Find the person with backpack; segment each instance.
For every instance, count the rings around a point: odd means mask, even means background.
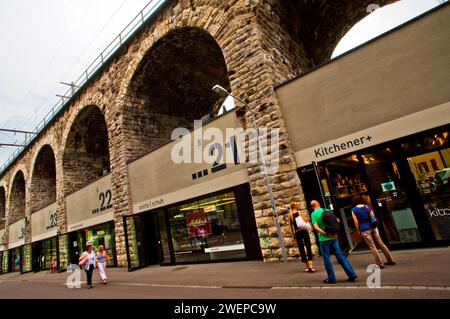
[[[321,248],[322,257],[327,274],[327,278],[323,282],[327,284],[336,284],[336,278],[330,257],[330,250],[333,249],[336,257],[340,265],[342,266],[348,277],[347,281],[352,282],[356,281],[357,275],[350,263],[343,253],[338,242],[337,235],[340,229],[339,220],[336,216],[333,211],[325,211],[320,205],[318,201],[314,200],[311,203],[311,208],[314,210],[311,217],[313,226],[318,235],[320,250]]]
[[[292,237],[297,243],[301,258],[301,261],[306,265],[305,272],[308,272],[312,273],[317,271],[313,267],[313,257],[309,231],[311,228],[311,224],[306,212],[300,210],[300,202],[292,202],[289,214],[289,219],[292,233]]]
[[[379,245],[381,249],[387,260],[386,265],[395,265],[393,258],[389,250],[382,240],[377,227],[378,223],[372,208],[366,204],[362,196],[358,195],[353,198],[353,202],[352,215],[355,225],[359,232],[361,236],[364,240],[374,256],[375,262],[380,268],[385,268],[381,258],[376,246],[375,241]]]

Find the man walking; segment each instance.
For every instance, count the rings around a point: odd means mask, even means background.
[[[352,282],[356,281],[357,275],[350,264],[348,260],[344,255],[340,247],[339,243],[337,239],[337,235],[333,234],[328,234],[325,230],[325,226],[322,217],[324,210],[320,205],[318,201],[314,200],[310,203],[313,210],[314,210],[311,217],[312,223],[315,230],[318,234],[319,240],[319,244],[321,251],[323,260],[327,273],[328,277],[324,281],[324,283],[329,284],[336,284],[336,279],[334,271],[330,257],[330,250],[333,249],[336,257],[341,266],[342,266],[348,277],[348,281]]]

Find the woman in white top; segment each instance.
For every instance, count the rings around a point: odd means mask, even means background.
[[[103,245],[98,246],[99,250],[96,257],[97,257],[96,262],[96,268],[98,268],[101,279],[103,284],[107,284],[106,266],[110,261],[110,259]]]
[[[89,289],[93,287],[92,284],[92,276],[96,261],[96,256],[92,249],[92,244],[88,243],[86,246],[86,251],[82,253],[82,254],[79,260],[81,265],[84,269],[86,273],[87,277],[87,288]]]

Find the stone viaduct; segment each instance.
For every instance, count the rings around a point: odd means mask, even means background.
[[[107,172],[112,173],[116,247],[119,266],[124,266],[126,262],[122,216],[131,213],[127,163],[169,141],[172,129],[179,126],[192,127],[193,121],[207,114],[214,115],[223,99],[210,91],[216,82],[246,101],[256,113],[258,127],[280,127],[280,171],[272,177],[277,205],[281,213],[294,198],[301,201],[306,209],[293,155],[273,87],[328,61],[339,40],[353,25],[367,15],[367,7],[373,0],[336,1],[332,0],[168,0],[134,37],[125,43],[101,70],[71,99],[69,104],[0,176],[0,228],[5,228],[7,238],[9,225],[52,203],[57,202],[58,230],[61,234],[67,232],[65,202],[67,195],[94,181]],[[248,166],[248,172],[256,221],[260,236],[272,239],[261,249],[265,260],[272,261],[280,258],[276,229],[271,214],[271,207],[264,180],[257,165]],[[298,256],[298,251],[292,241],[284,215],[280,217],[290,257]],[[250,112],[238,107],[236,112],[244,127],[250,126]],[[31,242],[30,227],[28,222],[26,242]],[[378,0],[380,6],[394,1]]]

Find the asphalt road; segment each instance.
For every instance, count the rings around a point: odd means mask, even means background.
[[[335,264],[338,281],[336,285],[322,285],[325,274],[321,260],[316,260],[317,273],[313,274],[304,273],[302,264],[295,262],[287,263],[241,262],[164,267],[156,266],[146,268],[129,273],[125,268],[108,269],[110,282],[106,286],[99,283],[98,272],[94,276],[94,289],[85,289],[85,282],[81,282],[81,288],[68,288],[66,284],[69,273],[50,274],[46,272],[23,274],[5,274],[0,276],[0,299],[17,298],[44,299],[68,299],[91,298],[110,299],[116,298],[125,299],[173,298],[180,299],[206,299],[225,298],[229,299],[290,298],[371,298],[383,299],[400,298],[412,299],[417,298],[438,298],[450,299],[450,248],[394,251],[394,257],[397,261],[397,265],[381,270],[381,288],[367,288],[366,280],[370,273],[366,273],[366,265],[372,261],[370,254],[351,255],[350,260],[359,275],[357,283],[348,283],[342,270]],[[84,272],[80,280],[85,280]]]

